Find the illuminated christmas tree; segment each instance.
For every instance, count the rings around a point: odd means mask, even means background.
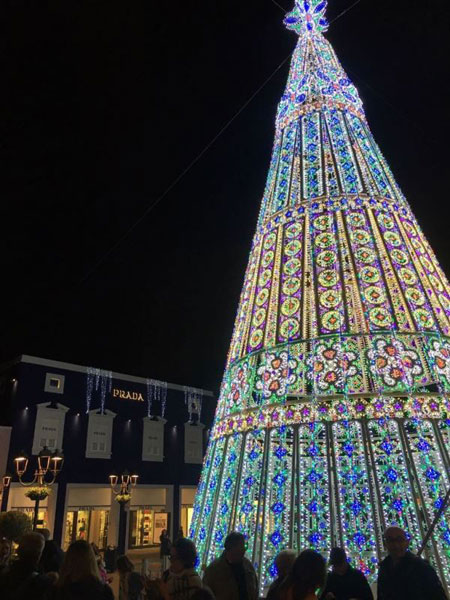
[[[410,532],[412,549],[417,549],[449,490],[450,410],[450,286],[370,131],[359,95],[323,34],[327,27],[324,0],[298,0],[284,23],[299,36],[287,85],[278,108],[274,148],[255,236],[253,242],[213,428],[196,500],[191,531],[204,564],[220,553],[228,531],[239,530],[248,537],[248,553],[256,568],[263,588],[275,576],[274,557],[282,548],[314,548],[325,554],[334,545],[344,546],[359,568],[372,578],[383,553],[382,531],[394,523]],[[450,583],[450,528],[443,516],[425,553],[437,569],[443,581]]]

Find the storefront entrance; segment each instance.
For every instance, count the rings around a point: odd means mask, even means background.
[[[109,510],[98,510],[88,509],[69,510],[66,514],[65,532],[64,539],[64,551],[74,540],[83,539],[97,545],[99,549],[105,549],[107,544],[108,529],[109,521]]]
[[[164,511],[165,507],[153,507],[149,508],[140,508],[130,510],[129,532],[129,548],[143,548],[160,544],[160,536],[163,529],[169,530],[169,517],[168,513]]]
[[[190,528],[193,512],[193,505],[182,505],[181,510],[181,518],[180,522],[185,536],[189,535]]]
[[[187,487],[180,487],[181,510],[180,508],[180,526],[182,527],[184,535],[188,537],[193,513],[193,507],[195,499],[196,488],[191,486]]]

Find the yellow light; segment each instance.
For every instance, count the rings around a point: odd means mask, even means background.
[[[39,452],[38,457],[38,464],[39,470],[43,472],[43,473],[47,473],[48,469],[49,469],[50,463],[52,456],[50,452],[46,446]]]
[[[14,459],[16,468],[16,473],[17,471],[18,476],[20,476],[24,474],[27,468],[28,464],[28,458],[25,456],[20,456]]]

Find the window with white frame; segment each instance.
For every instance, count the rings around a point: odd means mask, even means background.
[[[86,452],[85,456],[88,458],[111,458],[112,437],[113,423],[116,414],[111,411],[107,410],[102,414],[95,410],[89,412],[88,428],[86,446]]]
[[[63,394],[64,390],[65,376],[61,374],[47,373],[46,372],[44,391],[47,392],[59,394]]]
[[[164,427],[167,421],[159,416],[156,420],[146,416],[143,420],[142,460],[144,461],[163,462],[164,458]]]
[[[184,429],[185,437],[185,455],[184,462],[190,464],[202,464],[203,460],[203,433],[204,425],[200,423],[193,424],[189,423],[185,423],[185,431]]]
[[[33,440],[32,454],[38,454],[45,446],[53,451],[57,450],[63,450],[63,441],[65,420],[65,416],[69,408],[63,405],[58,403],[54,406],[51,406],[47,403],[42,403],[37,405],[37,410]]]

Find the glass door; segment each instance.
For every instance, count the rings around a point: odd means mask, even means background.
[[[83,539],[91,543],[95,543],[99,549],[105,549],[107,544],[109,521],[109,510],[73,510],[66,513],[66,524],[64,536],[64,550],[66,550],[72,542],[78,539]]]
[[[130,534],[129,547],[145,547],[153,544],[153,527],[154,509],[138,509],[136,510],[130,511]]]

